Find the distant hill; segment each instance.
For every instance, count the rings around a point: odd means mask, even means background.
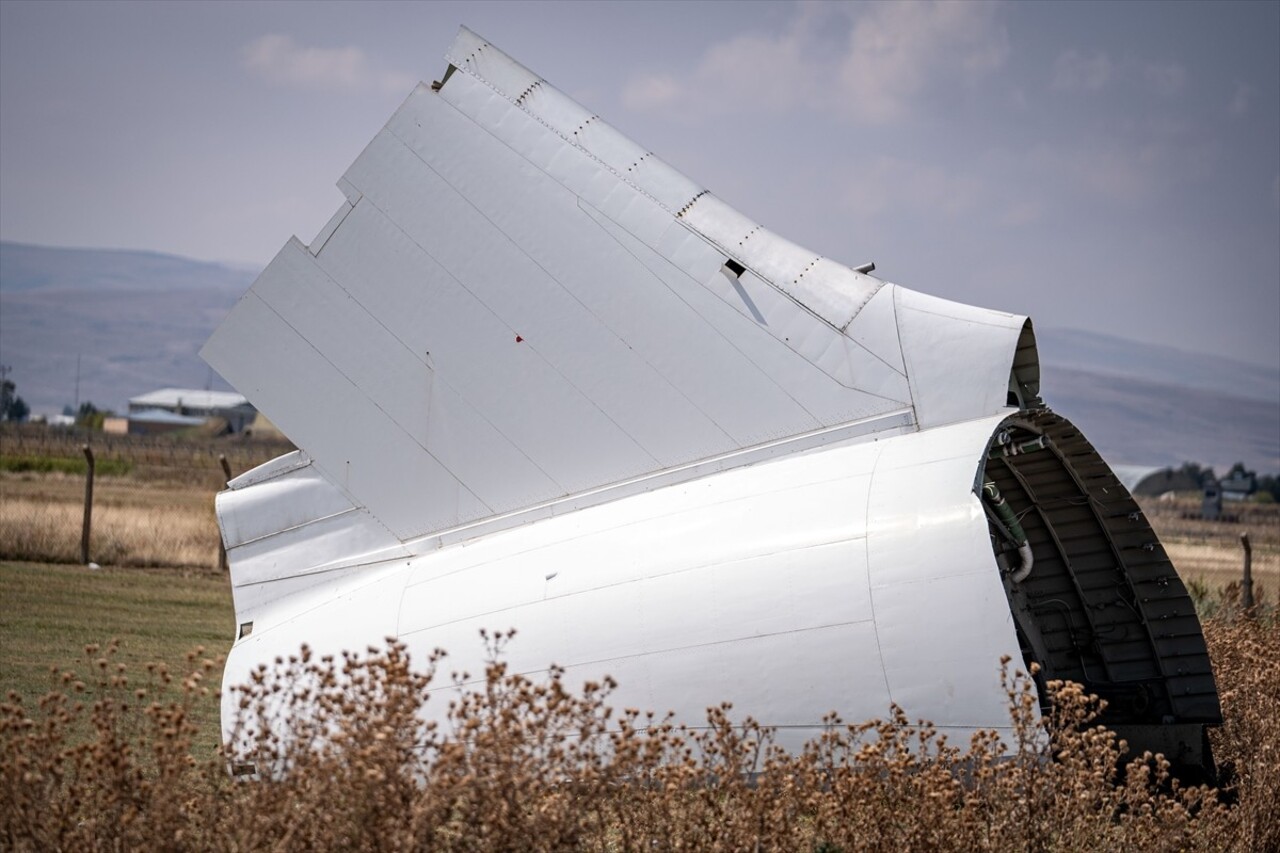
[[[56,248],[0,241],[0,292],[9,293],[40,291],[82,291],[103,292],[173,290],[191,291],[207,289],[247,288],[256,276],[258,271],[234,268],[223,264],[197,261],[177,256],[143,251],[64,248]]]
[[[199,347],[256,276],[254,271],[151,252],[53,248],[0,241],[0,362],[10,367],[18,392],[36,413],[57,413],[75,400],[78,355],[80,359],[80,400],[122,412],[129,397],[165,386],[229,389],[197,356]]]
[[[1239,460],[1259,472],[1280,473],[1280,366],[1269,368],[1217,356],[1136,342],[1086,331],[1037,326],[1037,340],[1041,360],[1043,396],[1050,405],[1076,423],[1111,463],[1175,467],[1188,460],[1210,465],[1222,472]]]
[[[1184,461],[1195,461],[1225,473],[1237,460],[1262,473],[1280,473],[1280,400],[1264,401],[1121,375],[1060,368],[1042,361],[1043,396],[1048,404],[1076,424],[1111,464],[1178,467]]]
[[[13,368],[12,379],[35,413],[55,413],[74,400],[77,354],[81,355],[80,400],[122,411],[128,398],[162,387],[229,388],[197,356],[198,349],[255,277],[255,271],[149,252],[46,248],[0,241],[0,362]],[[1175,465],[1192,460],[1222,469],[1239,460],[1264,473],[1280,472],[1280,367],[1270,368],[1088,332],[1037,326],[1045,399],[1057,410],[1077,423],[1110,462],[1143,465]]]
[[[1248,400],[1268,401],[1280,406],[1280,365],[1269,368],[1214,355],[1190,352],[1172,347],[1136,343],[1129,340],[1085,331],[1036,325],[1037,341],[1042,363],[1057,369],[1094,373],[1117,378],[1137,378],[1167,386],[1191,388]]]

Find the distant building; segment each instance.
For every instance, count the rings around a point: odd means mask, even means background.
[[[201,426],[206,422],[207,418],[198,416],[182,415],[160,409],[149,409],[137,412],[131,412],[128,418],[128,434],[133,435],[153,435],[174,432]]]
[[[258,411],[239,393],[171,388],[166,388],[129,399],[130,434],[173,431],[199,425],[209,418],[219,418],[225,420],[231,432],[239,433],[254,421]]]
[[[1236,470],[1228,477],[1221,480],[1220,485],[1223,498],[1229,501],[1241,501],[1246,500],[1257,491],[1256,477],[1251,472],[1243,472]]]
[[[1218,521],[1222,515],[1223,494],[1218,481],[1212,478],[1205,480],[1202,503],[1201,517],[1207,520]]]

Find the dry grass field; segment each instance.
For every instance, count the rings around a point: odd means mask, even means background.
[[[195,487],[169,482],[151,482],[125,477],[99,477],[95,482],[89,558],[105,566],[217,568],[219,538],[213,506],[214,492],[206,486]],[[84,477],[59,473],[44,474],[0,472],[0,558],[74,564],[79,561],[84,499]]]
[[[155,438],[78,433],[6,424],[0,426],[0,559],[64,563],[79,562],[84,503],[83,444],[90,443],[101,470],[95,478],[89,559],[104,566],[218,568],[219,540],[213,504],[225,477],[219,459],[225,456],[235,476],[292,448],[281,441]]]
[[[1222,791],[1182,787],[1166,779],[1162,762],[1149,756],[1126,764],[1112,735],[1088,724],[1097,705],[1071,684],[1056,688],[1057,709],[1042,729],[1026,679],[1006,669],[1010,716],[1021,735],[1010,745],[985,735],[967,744],[944,744],[928,725],[887,708],[885,720],[851,723],[832,717],[830,731],[798,756],[770,749],[770,733],[726,708],[710,709],[706,729],[685,730],[633,711],[609,710],[610,684],[566,685],[557,673],[536,683],[504,669],[498,638],[485,684],[471,693],[456,693],[448,727],[424,728],[418,715],[434,670],[430,662],[408,662],[398,648],[373,659],[314,660],[303,651],[240,694],[246,721],[282,700],[319,709],[287,742],[264,736],[241,761],[292,768],[282,777],[234,782],[220,756],[215,690],[234,623],[227,578],[216,570],[217,534],[211,503],[220,477],[195,455],[173,450],[191,470],[134,465],[119,448],[123,472],[97,479],[91,557],[108,568],[94,571],[77,564],[84,479],[76,474],[0,471],[0,741],[0,849],[347,850],[853,850],[1274,850],[1280,842],[1280,631],[1271,605],[1255,620],[1219,604],[1234,593],[1211,593],[1200,603],[1218,614],[1204,624],[1227,722],[1210,736],[1224,774]],[[1189,500],[1142,502],[1181,575],[1215,591],[1240,578],[1240,532],[1251,534],[1257,586],[1269,606],[1280,599],[1280,507],[1241,506],[1237,522],[1211,523],[1185,517],[1197,504]]]
[[[1239,518],[1231,521],[1206,521],[1196,517],[1200,508],[1199,497],[1190,496],[1169,500],[1142,498],[1139,503],[1158,535],[1176,569],[1184,580],[1198,580],[1214,592],[1241,579],[1243,562],[1240,534],[1248,532],[1252,547],[1252,570],[1256,593],[1273,605],[1280,601],[1280,504],[1227,503],[1224,510]]]

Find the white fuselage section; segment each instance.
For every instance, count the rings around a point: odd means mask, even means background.
[[[463,541],[431,540],[430,549],[309,575],[305,587],[275,599],[253,589],[284,581],[263,580],[236,588],[241,620],[252,605],[253,631],[234,645],[225,671],[228,686],[246,682],[250,670],[307,642],[318,654],[364,649],[392,635],[405,642],[418,662],[439,646],[450,653],[441,670],[482,674],[484,650],[478,631],[518,629],[505,655],[514,670],[537,674],[553,663],[567,667],[569,684],[611,675],[620,683],[610,705],[673,713],[681,723],[702,724],[706,707],[730,700],[736,713],[778,728],[778,741],[792,750],[817,733],[830,710],[851,721],[886,715],[891,702],[963,740],[972,729],[1007,726],[1006,699],[997,678],[1002,654],[1018,657],[1017,639],[974,482],[1001,415],[877,440],[864,436],[672,484]],[[443,715],[447,697],[428,702],[428,711]],[[230,732],[235,710],[228,697],[223,726]],[[269,480],[246,489],[281,489]]]

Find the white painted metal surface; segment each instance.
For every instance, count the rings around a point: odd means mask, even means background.
[[[698,723],[706,707],[724,701],[780,729],[780,742],[794,748],[817,732],[823,713],[836,709],[851,720],[883,714],[892,700],[929,717],[955,737],[1005,722],[1004,698],[996,679],[999,656],[1019,652],[973,480],[1000,415],[919,434],[910,433],[877,441],[849,439],[527,523],[414,556],[382,556],[358,570],[313,573],[305,588],[244,613],[254,618],[253,634],[237,643],[228,661],[227,683],[243,681],[251,668],[305,639],[321,654],[363,647],[389,633],[401,637],[420,658],[438,646],[452,650],[448,670],[484,671],[478,629],[520,628],[508,660],[520,671],[539,672],[555,661],[576,680],[612,675],[620,681],[618,705],[675,711],[681,719]],[[251,488],[292,481],[309,467],[293,469]]]
[[[638,150],[544,82],[523,99],[494,88],[463,65],[437,93],[420,85],[348,171],[343,183],[359,200],[345,204],[311,247],[288,243],[206,346],[204,356],[314,459],[316,465],[404,539],[792,434],[910,407],[927,426],[991,414],[1005,408],[1009,365],[1024,318],[948,303],[885,284],[776,238],[646,155],[644,176],[620,165]],[[452,55],[482,53],[500,80],[524,81],[497,52],[464,32]],[[740,277],[723,269],[731,258],[747,269]],[[261,358],[262,340],[272,340],[272,359]],[[876,309],[862,323],[856,314],[874,301]],[[589,118],[594,136],[577,130]]]
[[[246,405],[249,401],[240,393],[190,389],[165,388],[134,397],[128,400],[130,407],[145,408],[167,408],[171,409],[183,406],[199,410],[207,410],[230,409]]]
[[[720,700],[781,729],[784,744],[799,745],[832,709],[851,719],[883,714],[891,701],[957,732],[1005,723],[997,659],[1019,650],[974,483],[993,434],[1008,413],[1012,360],[1026,319],[923,296],[817,256],[761,228],[465,28],[449,51],[450,72],[438,90],[420,84],[342,178],[343,205],[310,246],[289,242],[204,347],[204,357],[302,449],[232,482],[218,502],[240,623],[255,623],[227,660],[227,683],[305,641],[323,652],[362,648],[394,633],[420,652],[447,646],[461,669],[480,672],[478,628],[519,628],[511,663],[532,672],[556,661],[585,678],[611,674],[621,682],[619,704],[674,711],[691,723]]]

